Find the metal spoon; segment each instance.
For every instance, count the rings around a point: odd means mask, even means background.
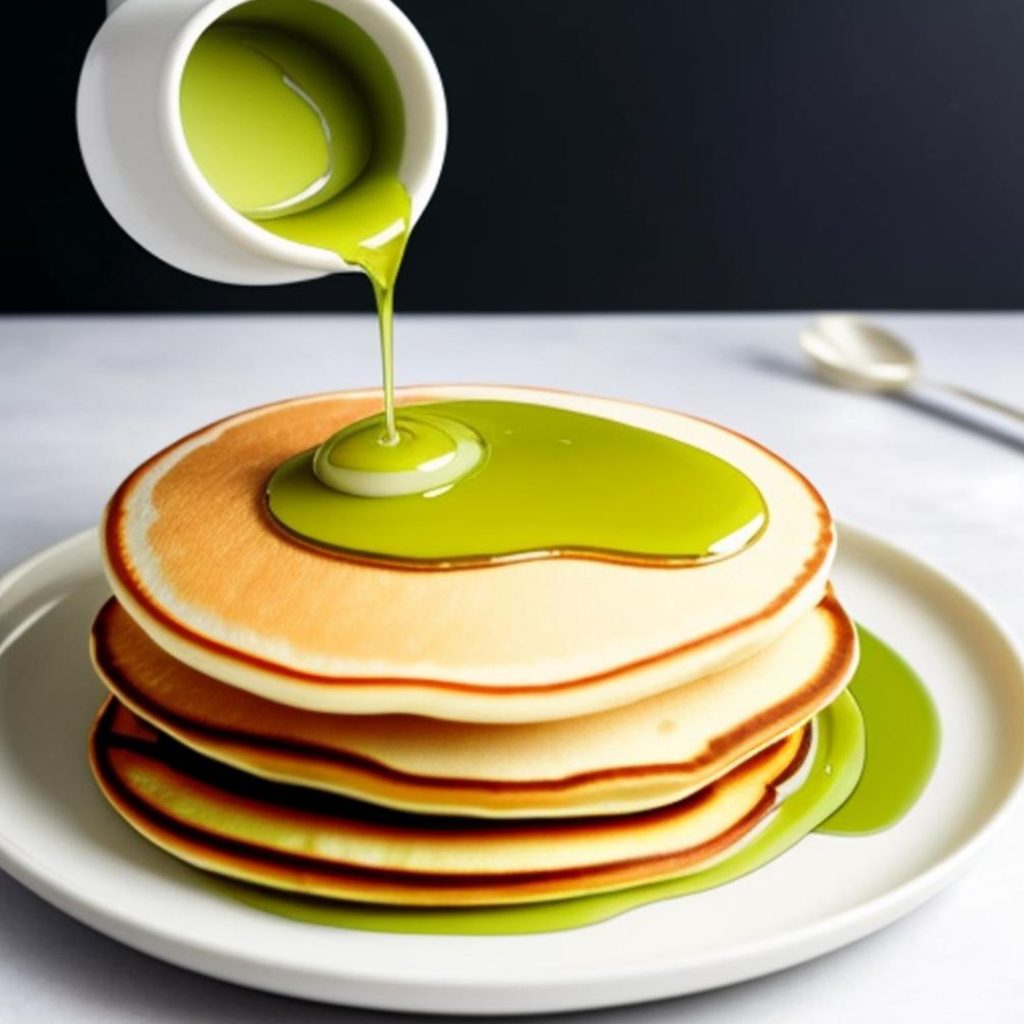
[[[900,339],[891,333],[856,316],[845,314],[833,314],[820,317],[800,333],[800,344],[819,374],[831,383],[844,387],[872,391],[897,391],[908,387],[919,378],[917,360],[913,351]],[[959,386],[928,380],[929,385],[969,400],[977,404],[1024,422],[1023,410]]]

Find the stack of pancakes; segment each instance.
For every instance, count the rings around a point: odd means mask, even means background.
[[[476,568],[423,569],[352,560],[293,540],[268,520],[263,497],[268,477],[284,460],[379,407],[376,393],[341,393],[285,402],[234,416],[177,442],[135,471],[111,500],[102,535],[114,598],[99,612],[93,632],[94,665],[112,693],[96,724],[91,749],[94,772],[110,802],[141,833],[176,856],[207,870],[278,889],[340,899],[413,906],[498,905],[594,893],[687,874],[726,856],[756,835],[808,767],[815,742],[814,716],[840,694],[852,675],[857,655],[855,629],[827,586],[835,536],[825,504],[801,475],[765,449],[725,429],[674,413],[589,397],[501,388],[433,387],[402,392],[401,403],[472,399],[537,402],[617,420],[700,446],[740,468],[760,489],[768,509],[768,524],[754,544],[730,558],[688,566],[656,567],[569,557],[535,558]]]

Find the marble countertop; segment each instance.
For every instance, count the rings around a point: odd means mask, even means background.
[[[795,339],[805,315],[740,315],[401,317],[398,327],[398,378],[401,383],[456,381],[531,384],[606,394],[676,408],[722,421],[763,441],[800,467],[823,491],[837,516],[881,533],[964,581],[1024,638],[1024,429],[922,386],[911,396],[891,398],[841,392],[813,381],[801,362]],[[190,429],[232,411],[292,394],[373,384],[378,372],[374,325],[369,317],[167,317],[15,318],[0,321],[0,572],[54,541],[95,523],[106,497],[134,464]],[[914,915],[851,947],[772,977],[680,1000],[566,1018],[619,1024],[827,1020],[832,1024],[866,1021],[1024,1020],[1024,976],[1019,965],[1024,926],[1024,815],[1019,814],[965,877]],[[185,973],[120,946],[63,916],[8,878],[0,875],[0,1022],[224,1022],[309,1024],[387,1020],[389,1015],[319,1006],[257,993]],[[1024,315],[880,315],[918,349],[927,375],[1024,403]]]

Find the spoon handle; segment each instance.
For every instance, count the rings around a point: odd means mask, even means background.
[[[1018,408],[968,389],[953,384],[934,382],[930,382],[935,386],[951,393],[1008,416],[1024,424],[1024,409]]]

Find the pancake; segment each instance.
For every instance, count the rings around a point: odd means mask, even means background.
[[[262,501],[269,474],[286,458],[317,443],[346,424],[378,411],[378,392],[350,392],[287,401],[233,416],[172,445],[134,472],[114,495],[105,517],[104,548],[110,581],[119,601],[148,634],[175,658],[206,674],[274,701],[316,711],[353,714],[407,713],[468,722],[514,723],[574,717],[630,703],[734,664],[770,643],[816,605],[824,593],[835,542],[830,517],[820,497],[802,476],[775,455],[731,431],[681,414],[610,400],[522,389],[448,386],[400,391],[399,404],[471,398],[537,402],[618,420],[699,446],[735,465],[759,487],[769,510],[768,525],[750,548],[722,561],[680,568],[656,568],[568,557],[429,572],[362,564],[302,545],[271,525]]]
[[[113,599],[99,612],[93,630],[93,659],[99,674],[120,702],[163,732],[211,758],[262,777],[331,791],[365,801],[421,813],[505,817],[555,817],[626,813],[677,802],[811,717],[843,689],[855,668],[857,647],[854,626],[831,594],[776,641],[739,665],[625,707],[575,719],[523,725],[467,724],[413,716],[349,716],[311,712],[274,703],[212,679],[170,658]]]
[[[713,862],[750,835],[778,803],[783,782],[795,784],[813,746],[811,724],[767,748],[683,802],[640,814],[546,822],[498,822],[402,814],[308,789],[267,782],[210,761],[157,732],[111,698],[101,712],[91,742],[91,761],[99,784],[116,810],[148,839],[189,863],[231,877],[303,894],[409,906],[461,906],[509,904],[606,891],[692,872]]]

